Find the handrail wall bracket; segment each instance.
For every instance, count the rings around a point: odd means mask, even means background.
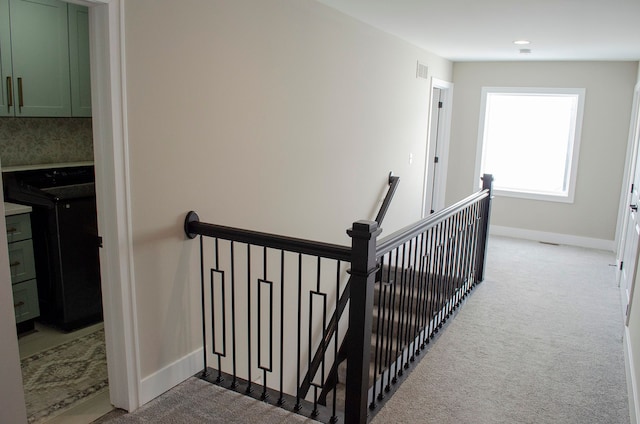
[[[197,234],[191,231],[190,228],[190,223],[193,222],[200,222],[200,220],[198,214],[194,211],[189,211],[186,216],[185,218],[184,225],[184,230],[186,237],[190,239],[194,239],[197,235]]]

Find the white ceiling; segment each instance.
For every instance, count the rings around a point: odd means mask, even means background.
[[[317,0],[382,30],[395,35],[440,56],[453,61],[532,60],[640,60],[640,0]],[[519,39],[530,39],[531,54],[521,54],[513,41]]]

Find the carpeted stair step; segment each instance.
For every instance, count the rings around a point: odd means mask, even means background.
[[[430,303],[435,296],[436,303],[441,300],[442,296],[438,296],[438,292],[434,287],[430,288],[426,288],[424,284],[420,286],[414,283],[414,287],[412,289],[411,284],[406,284],[403,292],[401,285],[395,286],[395,295],[391,295],[392,286],[390,284],[377,282],[374,287],[374,309],[377,309],[379,303],[384,300],[384,307],[389,308],[391,302],[396,308],[400,308],[401,303],[404,304],[409,301],[406,299],[414,299],[413,303],[415,304],[415,299],[418,298],[423,302]],[[461,285],[457,285],[455,289],[459,290]],[[384,292],[385,299],[381,298]]]

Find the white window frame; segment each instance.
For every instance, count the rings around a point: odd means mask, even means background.
[[[518,94],[551,95],[557,94],[564,95],[578,95],[578,100],[573,137],[569,142],[572,150],[569,167],[569,182],[566,194],[555,194],[530,191],[495,189],[494,193],[499,196],[568,203],[574,202],[582,127],[585,95],[586,91],[584,88],[550,88],[528,87],[482,87],[481,103],[475,173],[476,177],[481,177],[483,158],[485,153],[484,144],[487,98],[488,94],[499,93]],[[478,189],[478,183],[474,183],[474,191]]]

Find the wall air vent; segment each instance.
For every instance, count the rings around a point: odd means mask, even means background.
[[[417,64],[416,74],[416,78],[418,78],[427,79],[428,71],[428,67],[418,61]]]

